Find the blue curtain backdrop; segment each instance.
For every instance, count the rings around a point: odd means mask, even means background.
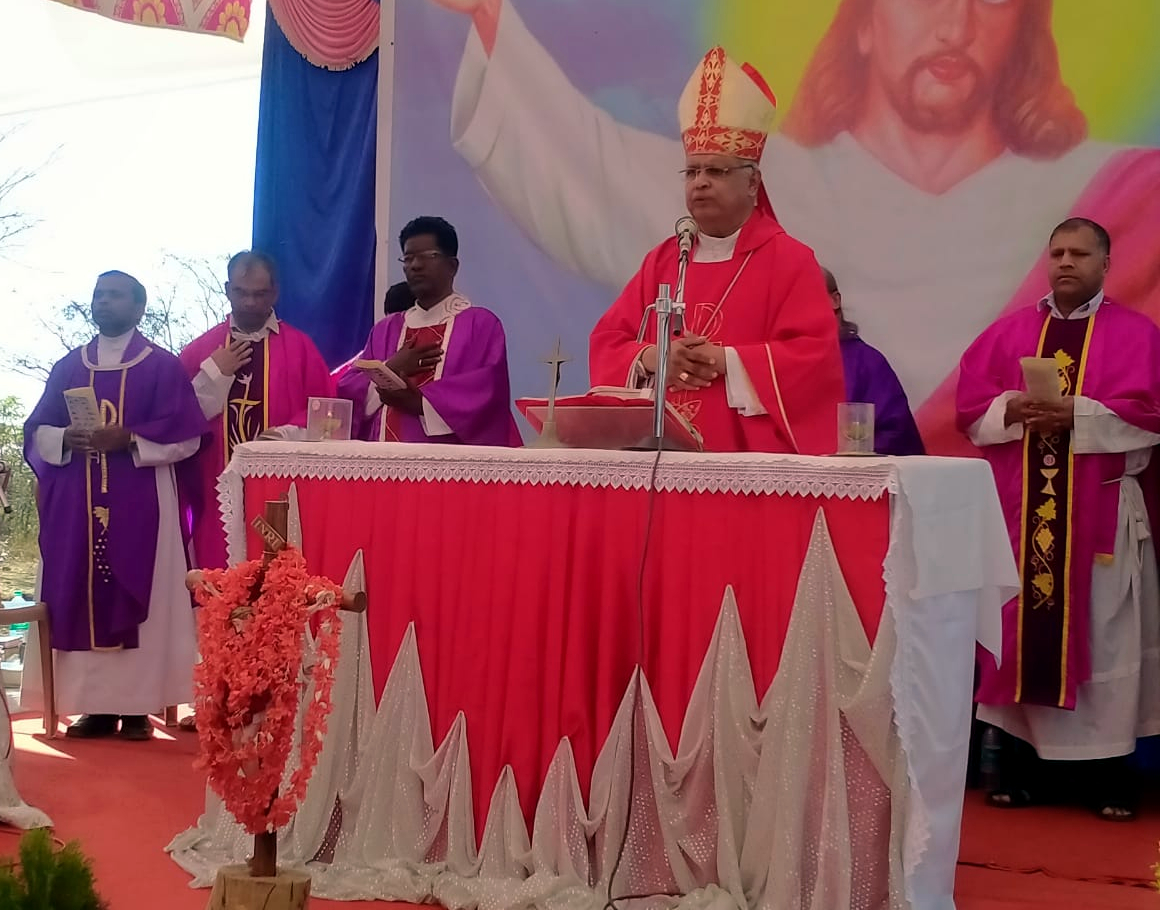
[[[351,70],[335,72],[312,65],[290,45],[268,7],[262,68],[256,162],[253,245],[275,257],[282,275],[278,315],[312,336],[331,367],[341,364],[362,348],[371,325],[375,277],[375,178],[378,52]]]

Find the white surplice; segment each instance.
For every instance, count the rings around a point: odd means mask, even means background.
[[[1144,497],[1136,477],[1148,466],[1152,448],[1160,443],[1160,436],[1133,426],[1093,399],[1076,395],[1072,445],[1074,454],[1126,453],[1125,473],[1120,482],[1119,510],[1112,564],[1093,566],[1091,605],[1091,637],[1092,675],[1090,681],[1079,686],[1074,711],[1035,705],[978,706],[978,718],[1032,744],[1042,758],[1050,760],[1084,760],[1114,757],[1133,753],[1138,738],[1160,734],[1160,593],[1152,535]],[[1023,424],[1005,425],[1006,403],[1018,392],[1010,391],[998,396],[969,433],[979,447],[1010,442],[1023,438]],[[1086,318],[1096,312],[1103,301],[1103,291],[1067,317],[1062,316],[1050,295],[1039,303],[1057,318]]]
[[[152,713],[165,706],[191,702],[196,642],[194,618],[184,581],[187,570],[186,554],[182,539],[174,465],[196,453],[201,440],[197,438],[163,446],[137,437],[131,452],[136,467],[153,469],[158,499],[158,535],[148,617],[139,628],[139,647],[114,651],[54,651],[57,710],[63,715],[78,714],[142,715]],[[67,465],[72,455],[63,446],[64,428],[42,426],[36,430],[35,443],[39,457],[51,465]],[[98,336],[97,364],[103,367],[118,364],[133,335],[133,331],[117,337]]]
[[[1006,152],[940,196],[918,189],[883,165],[846,132],[825,145],[807,149],[780,135],[770,136],[761,169],[778,219],[790,233],[814,249],[821,263],[836,273],[864,333],[894,366],[912,402],[919,406],[945,377],[971,340],[993,321],[1039,258],[1049,228],[1068,215],[1076,199],[1119,146],[1087,141],[1055,160],[1034,160]],[[617,291],[629,280],[650,248],[672,231],[675,219],[684,213],[683,184],[677,173],[684,160],[680,141],[621,124],[578,91],[526,27],[511,3],[503,2],[495,45],[489,57],[474,29],[470,29],[455,86],[451,114],[452,142],[490,194],[533,240],[563,266]]]

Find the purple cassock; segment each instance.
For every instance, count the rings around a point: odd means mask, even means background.
[[[874,404],[875,452],[883,455],[900,456],[925,454],[925,449],[903,387],[884,355],[861,339],[857,334],[843,334],[840,341],[845,377],[847,400],[854,402],[865,402]]]
[[[42,397],[24,427],[24,453],[39,482],[40,542],[43,564],[41,598],[49,608],[53,648],[69,651],[138,647],[138,627],[148,616],[159,524],[155,467],[136,467],[130,450],[104,454],[75,452],[67,464],[58,467],[44,462],[36,452],[35,435],[38,427],[67,427],[70,421],[63,392],[70,389],[92,386],[105,424],[123,426],[140,439],[164,446],[199,438],[208,427],[189,380],[176,357],[135,332],[118,365],[97,366],[97,339],[69,353],[53,367]]]
[[[403,313],[395,313],[374,325],[360,359],[387,361],[406,343],[440,343],[445,353],[437,369],[415,381],[420,394],[452,433],[429,436],[419,416],[383,408],[371,417],[366,414],[366,404],[371,382],[365,374],[353,368],[339,380],[337,394],[354,402],[352,435],[360,439],[493,446],[520,446],[522,441],[512,413],[505,335],[499,319],[489,310],[472,305],[457,294],[425,312],[416,306]]]

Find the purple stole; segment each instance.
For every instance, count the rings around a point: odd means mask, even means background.
[[[1018,600],[1015,699],[1017,703],[1064,707],[1075,684],[1068,676],[1072,598],[1072,533],[1074,517],[1074,458],[1069,430],[1048,435],[1025,433],[1023,448],[1022,543],[1019,561],[1023,586]],[[1036,356],[1054,358],[1059,368],[1062,395],[1083,395],[1083,383],[1094,317],[1081,320],[1054,319],[1046,316]]]
[[[221,414],[224,464],[228,466],[235,446],[256,440],[269,425],[269,332],[261,342],[251,344],[251,361],[246,370],[236,374],[228,396],[227,403]]]

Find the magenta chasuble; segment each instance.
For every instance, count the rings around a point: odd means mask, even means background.
[[[1111,561],[1118,517],[1119,483],[1125,469],[1125,454],[1075,454],[1071,432],[1048,435],[1027,433],[1018,441],[984,447],[983,452],[993,469],[1012,543],[1021,568],[1022,590],[1003,610],[1003,651],[1001,667],[984,659],[978,700],[985,704],[1023,703],[1074,709],[1077,687],[1091,679],[1090,624],[1092,569],[1096,560]],[[1132,426],[1160,434],[1160,330],[1145,317],[1107,301],[1088,319],[1065,320],[1052,318],[1047,310],[1029,306],[1001,319],[982,334],[963,356],[957,396],[958,427],[965,432],[983,417],[993,400],[1005,392],[1024,390],[1020,358],[1030,356],[1053,357],[1059,368],[1062,393],[1096,400]]]

